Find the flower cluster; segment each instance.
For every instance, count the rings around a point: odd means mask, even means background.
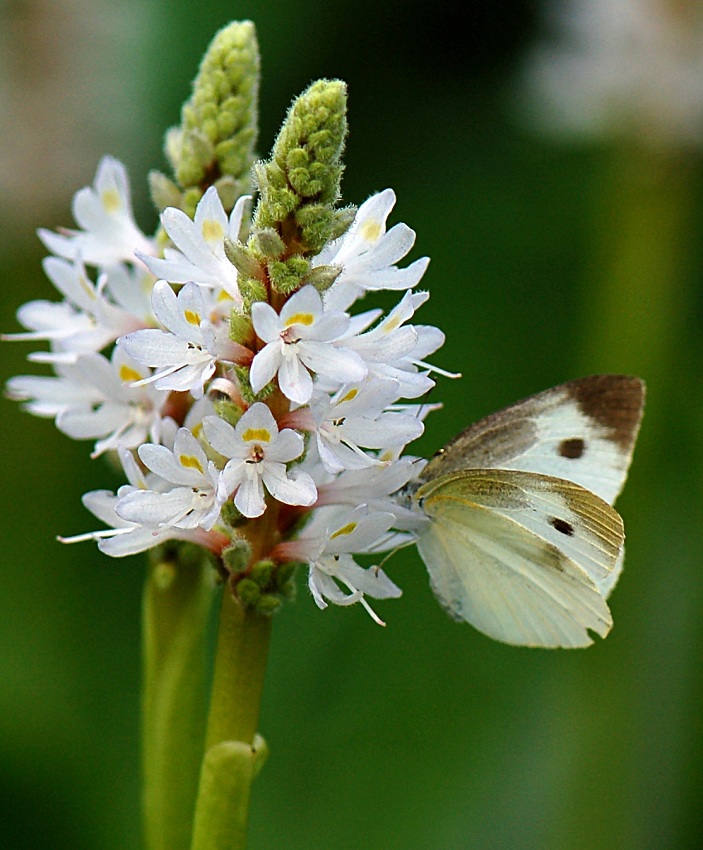
[[[380,622],[365,598],[398,597],[401,590],[377,567],[363,568],[354,561],[353,553],[378,553],[403,543],[420,520],[392,496],[417,474],[422,462],[401,454],[423,431],[423,418],[433,406],[417,402],[433,385],[426,359],[445,341],[439,329],[411,323],[415,313],[429,295],[413,291],[428,265],[425,258],[399,269],[398,265],[414,244],[415,233],[403,224],[385,227],[396,198],[390,189],[372,196],[308,261],[308,271],[295,286],[276,286],[265,264],[241,249],[252,228],[251,197],[239,196],[228,215],[215,185],[205,191],[190,218],[181,208],[165,208],[158,234],[152,239],[140,231],[132,214],[127,173],[121,163],[106,156],[99,165],[93,186],[77,192],[72,206],[78,229],[57,233],[41,230],[39,235],[52,254],[43,265],[63,301],[33,301],[20,308],[17,318],[26,331],[5,338],[49,342],[49,350],[31,354],[29,359],[51,365],[53,376],[20,376],[9,380],[8,394],[37,416],[53,418],[59,430],[72,438],[93,441],[92,457],[115,451],[128,482],[117,490],[86,493],[83,504],[109,528],[66,540],[94,539],[105,554],[118,557],[143,551],[169,540],[191,541],[211,551],[245,594],[255,565],[277,569],[286,564],[307,563],[309,588],[317,605],[360,603]],[[376,308],[352,315],[350,308],[372,290],[395,290],[398,304],[385,316]],[[262,600],[271,583],[256,591]]]

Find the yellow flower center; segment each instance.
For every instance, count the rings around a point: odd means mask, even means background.
[[[354,388],[348,391],[339,401],[340,404],[344,402],[353,400],[358,394],[358,389]]]
[[[119,369],[119,376],[122,382],[129,383],[140,380],[142,376],[132,367],[122,364]]]
[[[246,442],[256,441],[257,442],[265,442],[267,443],[271,441],[271,434],[267,429],[263,428],[258,429],[252,428],[247,428],[242,435],[242,439]]]
[[[381,225],[379,221],[369,220],[362,225],[361,234],[364,239],[370,242],[376,242],[381,234]]]
[[[293,326],[291,325],[299,324],[309,326],[313,324],[314,320],[314,315],[309,313],[296,313],[286,320],[285,325],[286,328]]]
[[[121,206],[120,197],[118,191],[114,188],[104,189],[101,195],[101,202],[105,211],[109,214],[117,212]]]
[[[352,533],[357,527],[357,522],[351,522],[346,525],[340,528],[330,535],[331,540],[343,535],[347,535]]]
[[[179,460],[180,464],[185,468],[192,468],[198,470],[202,474],[204,474],[204,471],[199,461],[195,456],[187,455],[180,455]]]
[[[201,231],[204,239],[208,242],[218,242],[222,240],[224,236],[224,231],[220,223],[214,220],[205,220],[202,225]]]

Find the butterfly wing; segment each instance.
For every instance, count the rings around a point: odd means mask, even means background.
[[[644,399],[644,383],[638,378],[619,375],[597,375],[572,381],[529,397],[479,421],[457,436],[428,463],[420,478],[427,481],[438,476],[465,469],[498,468],[534,472],[574,481],[612,504],[622,488],[627,474],[642,415]]]
[[[493,638],[512,644],[547,647],[578,647],[590,645],[589,629],[604,637],[612,625],[610,611],[598,586],[608,582],[619,561],[624,535],[620,516],[604,501],[586,489],[565,480],[527,472],[483,469],[465,470],[437,478],[420,487],[413,498],[431,521],[418,534],[417,547],[427,566],[433,590],[444,607],[456,618],[465,620]]]

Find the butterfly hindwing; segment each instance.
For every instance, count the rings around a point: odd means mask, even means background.
[[[519,534],[500,516],[487,511],[477,511],[470,525],[445,517],[418,540],[418,548],[428,567],[432,587],[439,600],[452,616],[465,621],[492,638],[516,645],[548,647],[582,647],[591,644],[589,629],[605,637],[612,623],[607,605],[592,583],[573,562],[560,555],[559,551],[532,535]]]
[[[604,637],[612,623],[608,607],[598,586],[608,581],[619,560],[624,535],[619,514],[598,496],[571,482],[532,473],[503,470],[465,470],[438,477],[420,487],[413,497],[431,521],[418,536],[418,548],[427,566],[434,592],[454,617],[465,620],[492,637],[513,644],[550,647],[563,646],[572,647],[590,645],[589,629]]]

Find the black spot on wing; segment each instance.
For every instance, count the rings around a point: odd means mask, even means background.
[[[563,534],[570,537],[574,535],[574,528],[568,521],[555,517],[551,517],[549,521],[554,529]]]
[[[561,457],[572,459],[578,459],[583,455],[586,447],[585,442],[582,438],[570,438],[562,441],[559,446],[559,453]]]

